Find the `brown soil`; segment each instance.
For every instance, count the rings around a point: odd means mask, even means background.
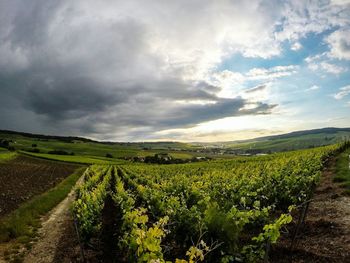
[[[294,250],[290,251],[291,238],[286,237],[282,238],[280,244],[274,248],[271,254],[271,262],[293,262],[297,263],[305,262],[340,263],[350,263],[350,197],[343,194],[344,190],[337,184],[333,182],[334,172],[333,173],[334,160],[329,163],[329,168],[324,171],[322,175],[321,181],[315,192],[313,199],[310,205],[305,223],[300,230]]]
[[[41,159],[24,156],[18,156],[18,157],[5,163],[0,163],[0,217],[1,217],[18,208],[20,204],[26,201],[34,196],[42,193],[53,187],[63,179],[74,172],[78,165],[60,163]]]

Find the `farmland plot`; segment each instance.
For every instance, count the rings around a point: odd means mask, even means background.
[[[71,164],[65,164],[43,160],[38,159],[25,156],[19,156],[4,163],[0,163],[0,217],[4,216],[19,207],[20,204],[33,197],[50,189],[69,175],[79,166]]]

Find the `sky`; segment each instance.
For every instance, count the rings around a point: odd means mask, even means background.
[[[83,136],[100,140],[129,141],[169,140],[174,141],[232,141],[299,130],[326,127],[350,127],[350,0],[293,1],[179,0],[130,0],[126,1],[110,0],[62,0],[58,1],[38,0],[0,0],[0,129],[5,129],[44,134]]]

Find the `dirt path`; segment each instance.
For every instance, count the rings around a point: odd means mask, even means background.
[[[324,171],[322,175],[321,181],[315,192],[313,200],[310,205],[304,227],[300,230],[301,234],[297,241],[297,244],[293,252],[288,251],[290,240],[278,249],[285,251],[277,254],[285,254],[286,258],[282,259],[277,257],[270,262],[305,262],[338,263],[350,263],[350,197],[343,194],[344,190],[337,184],[333,182],[334,172],[334,161],[330,163],[330,168]]]
[[[54,262],[56,257],[57,249],[64,238],[65,233],[67,229],[67,225],[69,226],[72,220],[71,215],[69,208],[74,199],[74,189],[83,182],[83,176],[78,181],[76,185],[65,199],[60,203],[45,217],[43,219],[42,227],[39,231],[39,241],[35,243],[31,251],[26,255],[24,259],[24,263],[49,263]]]
[[[303,231],[305,234],[299,242],[299,248],[325,259],[325,262],[350,262],[350,197],[342,195],[343,189],[337,184],[333,182],[334,174],[332,170],[326,170],[323,174],[322,180],[319,186],[316,190],[313,202],[311,203],[306,222],[305,227]]]

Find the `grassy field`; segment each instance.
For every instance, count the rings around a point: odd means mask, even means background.
[[[10,160],[16,156],[17,154],[16,152],[2,151],[1,149],[0,154],[0,162],[4,162]]]
[[[336,177],[333,179],[337,182],[340,182],[346,189],[346,193],[350,195],[350,157],[349,159],[350,153],[350,149],[346,150],[346,151],[339,155],[336,161]]]
[[[21,151],[22,154],[28,155],[44,159],[51,160],[66,162],[82,164],[122,164],[128,162],[120,159],[115,159],[103,157],[93,156],[88,156],[72,155],[74,156],[68,155],[57,155],[53,154],[37,153],[25,152]]]

